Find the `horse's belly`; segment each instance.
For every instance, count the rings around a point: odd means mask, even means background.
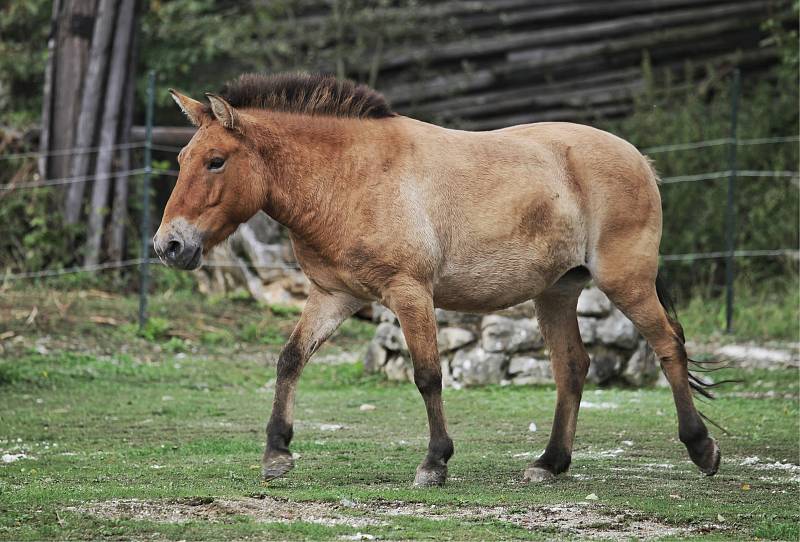
[[[509,307],[533,298],[553,284],[560,276],[580,262],[575,262],[566,254],[561,257],[555,257],[551,254],[544,258],[538,258],[534,250],[526,252],[507,252],[500,258],[480,257],[464,261],[452,262],[445,264],[434,282],[434,303],[436,307],[467,312],[489,312]]]

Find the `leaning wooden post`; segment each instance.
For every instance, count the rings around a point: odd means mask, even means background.
[[[150,246],[150,179],[152,171],[151,158],[153,117],[155,86],[155,72],[151,70],[148,74],[148,80],[146,101],[146,127],[144,149],[144,172],[142,190],[141,239],[140,280],[139,329],[143,329],[147,321],[147,296],[149,268]]]
[[[738,144],[737,129],[738,106],[740,91],[740,71],[738,68],[734,71],[731,89],[731,128],[729,150],[729,175],[727,191],[726,221],[726,333],[732,333],[733,327],[734,281],[734,257],[736,233],[735,198],[735,187],[737,172],[737,150]]]

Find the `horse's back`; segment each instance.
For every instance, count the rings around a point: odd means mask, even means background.
[[[416,201],[426,207],[439,240],[435,298],[439,306],[464,310],[490,310],[524,300],[543,290],[571,268],[586,265],[600,239],[608,240],[606,233],[635,222],[634,229],[649,228],[660,237],[660,211],[657,186],[647,161],[632,145],[611,134],[588,126],[566,123],[538,123],[489,132],[467,132],[439,129],[421,123],[411,125],[420,149],[417,163],[419,189],[424,196]]]

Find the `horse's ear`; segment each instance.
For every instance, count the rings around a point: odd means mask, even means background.
[[[236,111],[226,100],[216,94],[205,93],[210,103],[212,112],[217,120],[226,128],[232,130],[240,128],[238,115]]]
[[[173,99],[178,105],[186,116],[192,125],[199,127],[202,123],[204,115],[204,105],[200,102],[178,92],[173,89],[168,89]]]

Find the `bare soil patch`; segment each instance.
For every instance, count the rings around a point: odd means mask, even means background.
[[[603,540],[626,540],[633,538],[644,540],[668,536],[680,536],[692,533],[694,529],[664,524],[631,511],[605,508],[599,504],[577,503],[528,507],[512,506],[457,506],[383,501],[358,503],[343,499],[340,503],[312,501],[293,501],[264,496],[234,499],[218,498],[193,498],[164,501],[148,501],[133,499],[100,501],[67,508],[65,511],[109,519],[129,519],[171,523],[194,521],[224,522],[228,518],[239,515],[247,516],[255,521],[287,523],[303,521],[327,526],[344,525],[361,529],[391,525],[392,517],[405,516],[434,520],[495,521],[510,523],[525,529]]]

